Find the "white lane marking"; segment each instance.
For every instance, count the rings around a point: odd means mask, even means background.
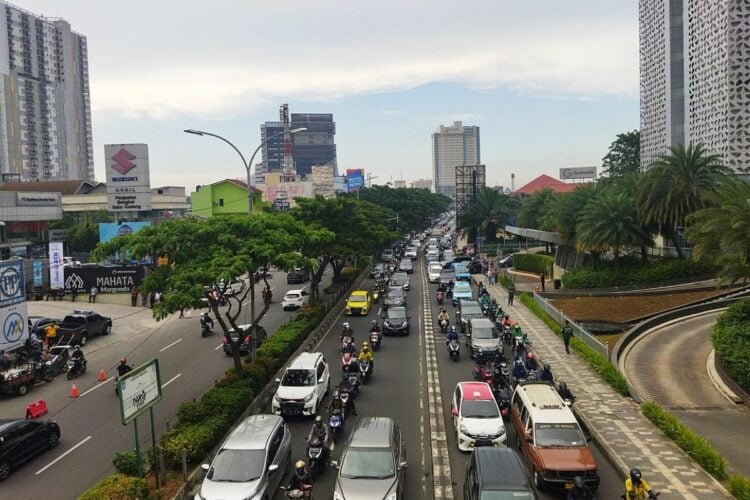
[[[35,473],[35,475],[39,475],[69,454],[92,438],[92,436],[88,436],[58,457],[47,465]]]
[[[181,373],[179,373],[168,381],[162,385],[162,389],[177,379],[181,376]]]
[[[223,347],[223,343],[221,344],[219,344],[216,348],[215,346],[214,350],[218,350]]]
[[[181,338],[176,341],[162,348],[159,352],[162,352],[179,343],[184,339]]]
[[[82,397],[105,385],[109,382],[115,379],[115,377],[111,377],[106,380],[101,382],[95,386],[80,394],[80,397]]]

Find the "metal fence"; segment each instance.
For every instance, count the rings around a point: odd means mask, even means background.
[[[561,324],[568,320],[573,329],[574,336],[601,355],[608,359],[610,350],[609,343],[603,343],[581,326],[568,317],[561,311],[557,309],[544,298],[535,292],[533,295],[535,303],[542,307],[546,313]]]

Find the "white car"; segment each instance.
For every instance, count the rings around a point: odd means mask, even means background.
[[[442,265],[434,262],[429,264],[428,273],[428,278],[430,283],[437,283],[440,278],[440,274],[443,270]]]
[[[437,249],[432,249],[427,252],[426,256],[426,260],[429,262],[434,262],[438,261],[440,257],[439,252]]]
[[[279,385],[272,401],[272,410],[274,414],[285,416],[292,415],[313,416],[317,414],[319,406],[330,389],[330,372],[328,364],[322,353],[318,352],[308,353],[304,352],[295,358],[285,371],[281,379],[276,379]]]
[[[506,431],[502,416],[490,387],[486,382],[459,382],[454,392],[451,408],[451,412],[459,450],[464,451],[470,451],[477,446],[503,446],[506,441]]]
[[[407,247],[406,247],[404,254],[404,257],[406,258],[413,259],[411,260],[416,259],[418,255],[417,251],[417,247],[411,246]]]
[[[309,303],[309,294],[303,289],[299,289],[297,290],[291,290],[287,291],[282,300],[282,310],[292,310],[300,308]]]

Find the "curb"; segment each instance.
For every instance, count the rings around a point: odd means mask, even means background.
[[[734,404],[742,404],[743,400],[726,385],[721,378],[717,370],[716,365],[715,350],[712,348],[707,360],[706,368],[711,382],[718,391],[731,402]]]

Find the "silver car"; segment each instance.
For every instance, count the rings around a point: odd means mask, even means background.
[[[359,420],[342,455],[341,462],[331,461],[331,466],[338,470],[333,498],[335,500],[355,499],[399,500],[403,499],[403,490],[405,479],[405,470],[407,466],[405,446],[400,430],[392,418],[384,417],[366,417]]]
[[[207,472],[200,489],[193,500],[241,500],[249,498],[268,498],[272,497],[289,469],[291,458],[291,434],[283,419],[275,415],[252,415],[242,422],[223,443],[210,464],[203,464],[202,468]]]

